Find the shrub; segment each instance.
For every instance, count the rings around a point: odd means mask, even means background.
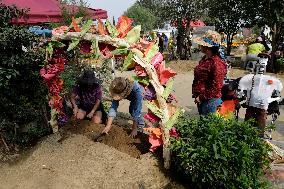
[[[6,24],[0,23],[0,100],[0,134],[9,144],[26,144],[30,139],[33,140],[43,133],[49,131],[46,109],[47,88],[43,84],[39,74],[39,70],[45,58],[45,52],[42,48],[33,49],[33,43],[38,43],[39,41],[38,37],[33,34],[29,33],[25,27],[10,25],[9,21],[20,13],[24,12],[23,10],[19,10],[15,7],[8,7],[1,4],[0,9],[1,20]],[[28,134],[32,132],[32,136]]]
[[[241,122],[231,119],[226,120],[216,115],[210,115],[206,117],[189,119],[187,118],[181,118],[177,125],[177,130],[180,134],[180,139],[172,139],[172,147],[174,164],[186,177],[187,181],[191,184],[193,188],[208,188],[212,189],[229,188],[241,188],[245,189],[250,188],[265,188],[267,182],[263,179],[264,171],[269,166],[268,155],[269,147],[258,136],[256,129],[251,126],[251,122]]]

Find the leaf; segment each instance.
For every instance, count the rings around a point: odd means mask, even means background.
[[[54,55],[53,54],[54,47],[61,48],[65,46],[65,44],[63,44],[63,43],[56,40],[51,40],[53,41],[49,42],[46,48],[47,51],[50,56]]]
[[[126,41],[130,44],[132,44],[138,42],[140,38],[141,26],[142,25],[139,25],[133,28],[133,29],[129,31],[126,37]]]
[[[88,20],[86,24],[82,27],[82,30],[80,35],[81,37],[85,36],[87,32],[88,32],[93,23],[93,21],[92,20]]]
[[[98,40],[94,39],[93,38],[91,47],[93,55],[93,56],[95,59],[99,59],[101,57],[101,53],[99,49]]]
[[[119,34],[119,32],[114,25],[113,25],[107,20],[105,24],[107,29],[109,33],[112,38],[116,38]]]
[[[214,154],[216,155],[214,155],[215,159],[219,159],[218,158],[217,146],[215,142],[213,145]]]
[[[102,20],[98,18],[98,30],[100,35],[106,35],[105,27],[102,21],[100,21]]]
[[[54,51],[52,44],[53,43],[49,43],[46,48],[46,50],[51,57],[53,54],[53,49]]]
[[[72,25],[76,33],[77,32],[81,32],[81,30],[78,24],[80,23],[76,21],[78,20],[73,17],[72,18]],[[82,19],[81,17],[81,19],[80,22]]]
[[[150,82],[150,81],[149,77],[145,77],[133,76],[132,78],[139,83],[143,85],[144,85],[148,86]]]
[[[63,43],[56,40],[50,42],[54,48],[55,47],[61,48],[65,46],[65,44],[63,44]]]
[[[183,109],[179,108],[174,114],[174,115],[170,117],[170,119],[166,122],[165,126],[167,129],[171,129],[177,122],[179,117],[183,115],[184,111]]]
[[[79,44],[80,40],[76,38],[74,39],[73,39],[71,44],[69,46],[67,50],[67,51],[71,51],[72,50]]]
[[[130,52],[129,52],[128,56],[125,58],[123,66],[123,70],[126,71],[132,63],[133,62],[134,54],[132,51]]]
[[[150,48],[145,56],[145,58],[148,62],[151,61],[154,56],[159,52],[159,49],[158,44],[153,44]]]
[[[163,111],[157,107],[157,106],[152,103],[147,101],[145,105],[146,105],[146,107],[152,111],[155,115],[162,119],[164,116]]]
[[[93,51],[93,53],[99,53],[99,49],[98,40],[94,39],[93,38],[91,47]]]
[[[113,51],[112,52],[113,55],[121,55],[128,54],[128,48],[124,47],[119,47],[117,48]]]
[[[174,80],[172,78],[167,82],[166,87],[162,95],[162,96],[164,99],[168,99],[169,96],[172,91],[173,87]]]

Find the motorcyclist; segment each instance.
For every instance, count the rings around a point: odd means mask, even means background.
[[[261,42],[262,42],[262,38],[260,37],[258,37],[255,41],[255,42],[251,44],[247,47],[247,51],[246,60],[245,68],[246,70],[249,65],[248,64],[249,61],[255,61],[259,60],[258,54],[259,55],[261,53],[265,53],[266,51],[265,47],[264,46]]]
[[[263,64],[261,64],[261,60],[257,64],[254,70],[254,74],[249,74],[241,78],[239,85],[240,90],[246,93],[246,111],[245,120],[250,120],[248,119],[254,118],[256,122],[256,126],[260,131],[260,137],[264,137],[265,126],[266,126],[267,111],[270,103],[274,101],[272,97],[273,93],[278,92],[279,94],[283,87],[281,81],[275,77],[263,74],[265,69]]]

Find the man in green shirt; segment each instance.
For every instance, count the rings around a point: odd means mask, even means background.
[[[247,63],[250,61],[257,60],[259,60],[258,54],[263,53],[266,51],[264,45],[261,43],[262,39],[261,37],[258,37],[255,42],[255,43],[252,44],[247,47],[246,63],[245,68],[247,67]]]

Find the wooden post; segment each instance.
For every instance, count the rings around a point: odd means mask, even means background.
[[[143,67],[146,71],[149,77],[151,83],[155,89],[157,98],[159,105],[160,108],[163,112],[163,116],[161,125],[160,125],[162,130],[163,136],[163,149],[164,167],[167,169],[171,168],[170,167],[170,155],[171,157],[170,150],[170,140],[169,130],[165,125],[170,118],[170,117],[167,104],[166,99],[162,97],[163,91],[164,93],[164,88],[161,84],[158,78],[158,76],[155,69],[152,64],[143,59],[136,55],[134,57],[134,61]]]

